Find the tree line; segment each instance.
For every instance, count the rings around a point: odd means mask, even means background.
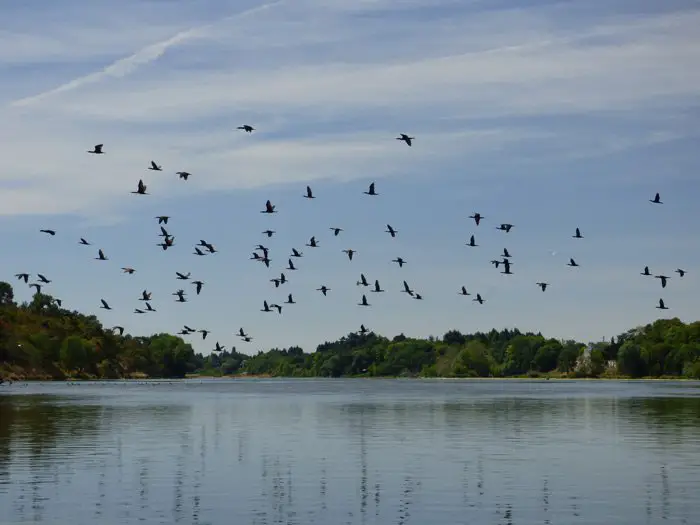
[[[202,356],[181,338],[164,332],[145,337],[118,334],[102,326],[95,316],[64,309],[51,295],[36,293],[30,303],[15,304],[11,284],[0,282],[0,377],[60,379],[67,377],[104,378],[150,377],[177,378],[192,374],[216,376],[241,374],[286,377],[333,377],[356,376],[385,377],[516,377],[520,376],[603,377],[679,377],[700,379],[700,321],[686,324],[677,319],[660,319],[648,325],[631,329],[608,340],[587,344],[575,341],[546,338],[542,334],[508,329],[465,334],[453,329],[439,338],[419,339],[398,335],[390,339],[372,332],[365,334],[350,333],[336,341],[321,343],[312,354],[297,346],[282,349],[276,348],[250,356],[233,350]]]

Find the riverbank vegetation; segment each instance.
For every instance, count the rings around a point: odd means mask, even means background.
[[[95,316],[64,309],[58,301],[49,295],[37,293],[29,303],[15,304],[11,284],[0,282],[0,377],[38,379],[92,378],[181,377],[191,374],[214,376],[231,375],[250,375],[298,377],[388,376],[459,377],[679,377],[700,379],[700,321],[686,324],[676,318],[659,320],[651,324],[629,330],[609,340],[590,344],[547,338],[541,334],[507,329],[465,334],[453,329],[439,338],[417,339],[399,335],[390,339],[372,332],[363,335],[352,333],[337,340],[320,344],[312,354],[297,347],[274,349],[251,356],[232,350],[206,356],[197,353],[180,337],[163,333],[145,337],[123,334],[101,325]]]

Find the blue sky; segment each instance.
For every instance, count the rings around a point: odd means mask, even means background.
[[[556,337],[596,340],[666,315],[690,321],[698,318],[700,156],[697,151],[700,108],[700,9],[695,1],[610,1],[304,0],[271,2],[212,0],[198,2],[125,0],[116,11],[112,2],[68,0],[41,5],[13,2],[0,5],[0,234],[3,240],[0,277],[13,283],[19,300],[29,300],[31,290],[13,277],[18,272],[42,273],[54,281],[45,289],[73,309],[96,313],[106,325],[120,324],[135,335],[178,330],[184,324],[213,331],[206,341],[192,336],[193,347],[207,354],[216,340],[245,352],[299,344],[307,351],[365,325],[384,335],[437,336],[454,327],[466,332],[514,326]],[[305,252],[287,283],[276,290],[269,280],[279,275],[293,246]],[[385,294],[367,294],[372,308],[357,307],[364,290],[354,284],[361,272],[387,289]],[[163,253],[154,215],[172,215],[168,228],[177,246]],[[502,275],[489,264],[506,246],[514,257],[513,276]],[[259,312],[263,300],[282,302],[292,292],[298,304],[285,306],[281,316]],[[142,289],[152,291],[155,314],[132,315]],[[271,269],[248,259],[259,241],[270,248]],[[174,271],[190,272],[207,283],[199,297]],[[191,255],[200,238],[214,243],[220,253],[205,257]],[[656,279],[639,276],[644,266],[673,277],[665,290]],[[462,285],[487,300],[482,307],[456,294]],[[425,298],[416,302],[400,292],[404,278]],[[183,284],[191,302],[176,305],[171,294]],[[140,177],[147,183],[150,196],[130,195]],[[393,139],[402,131],[417,138],[412,149]],[[258,213],[270,197],[280,212],[270,216]],[[255,338],[247,345],[233,336],[240,326]],[[87,155],[94,143],[105,143],[106,156]],[[477,210],[486,217],[479,228],[467,217]],[[362,195],[371,181],[376,181],[379,197]],[[250,136],[235,129],[245,122],[258,128]],[[495,229],[502,221],[516,225],[508,235]],[[306,184],[311,184],[318,199],[302,199]],[[303,246],[313,234],[320,241],[317,250]],[[152,159],[164,166],[161,173],[146,170]],[[177,180],[176,170],[194,173],[188,182]],[[400,232],[394,240],[384,232],[388,222]],[[53,239],[37,231],[48,226],[59,231]],[[409,262],[402,270],[390,261],[399,255]],[[113,311],[98,310],[100,297],[112,304]],[[544,294],[534,284],[542,279],[552,284]],[[654,308],[661,297],[671,309],[664,313]],[[315,290],[324,283],[332,289],[326,298]],[[132,277],[120,273],[122,265],[138,269]],[[346,230],[334,238],[328,227],[338,225]],[[663,206],[647,202],[658,190]],[[271,240],[260,233],[270,227],[278,232]],[[94,261],[100,247],[111,260]],[[473,233],[480,247],[464,246]],[[352,262],[341,250],[358,250]],[[570,237],[579,226],[585,239]],[[573,256],[582,267],[565,266]],[[82,236],[95,246],[77,245]],[[680,280],[676,267],[689,272]]]

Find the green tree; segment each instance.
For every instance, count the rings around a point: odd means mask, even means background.
[[[75,335],[66,338],[60,348],[60,359],[63,366],[69,370],[79,370],[79,371],[85,367],[88,361],[88,356],[87,351],[88,343],[79,336]]]
[[[0,307],[7,306],[14,306],[14,294],[13,287],[8,283],[0,280]]]

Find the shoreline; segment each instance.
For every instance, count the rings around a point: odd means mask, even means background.
[[[15,374],[3,378],[3,386],[18,382],[54,382],[58,383],[81,382],[98,382],[181,381],[203,379],[214,381],[219,380],[251,380],[255,379],[300,380],[336,379],[373,380],[441,381],[504,381],[513,380],[533,382],[556,381],[606,381],[629,382],[671,381],[686,382],[700,382],[700,380],[685,377],[667,376],[657,377],[651,376],[635,378],[629,377],[582,377],[548,376],[535,377],[525,376],[491,377],[431,377],[373,376],[363,376],[321,377],[275,376],[268,374],[241,374],[216,376],[199,374],[188,374],[184,378],[164,377],[135,377],[113,378],[72,377],[58,378],[42,375],[24,377]]]

